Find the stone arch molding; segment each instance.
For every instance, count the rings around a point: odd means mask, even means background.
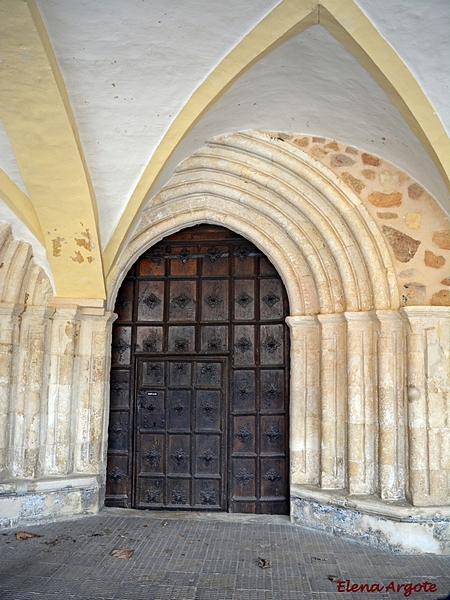
[[[350,188],[325,166],[303,151],[285,145],[282,140],[260,132],[249,131],[215,137],[203,148],[181,163],[169,183],[145,208],[132,240],[126,247],[110,282],[109,305],[111,309],[121,281],[132,264],[142,252],[164,237],[182,228],[202,222],[226,226],[249,239],[270,257],[284,281],[289,297],[292,316],[336,313],[398,308],[399,300],[395,276],[388,250],[377,227],[359,199]]]
[[[204,222],[225,226],[248,238],[270,258],[285,283],[290,303],[291,354],[290,413],[291,515],[292,520],[378,545],[419,552],[449,553],[450,539],[441,533],[449,516],[449,461],[440,439],[450,434],[442,407],[450,386],[450,319],[447,307],[408,306],[401,309],[395,271],[384,238],[360,198],[332,171],[309,154],[283,141],[282,137],[263,132],[249,131],[218,136],[180,164],[170,182],[146,205],[133,236],[125,248],[109,282],[108,304],[111,310],[121,282],[138,256],[161,239],[183,228]],[[342,506],[349,512],[345,525],[342,519]],[[445,518],[437,517],[435,506]]]

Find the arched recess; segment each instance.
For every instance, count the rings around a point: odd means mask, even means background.
[[[225,226],[246,237],[270,257],[281,276],[288,292],[292,316],[340,313],[346,311],[358,311],[395,309],[399,307],[398,291],[390,256],[380,232],[360,200],[348,186],[321,163],[303,151],[286,145],[282,141],[264,133],[249,131],[216,137],[178,167],[174,176],[164,188],[146,207],[134,235],[124,251],[108,283],[108,307],[112,309],[118,288],[128,269],[142,252],[164,237],[182,228],[203,222]]]
[[[405,426],[403,410],[404,334],[398,314],[399,296],[391,259],[379,230],[359,199],[343,181],[311,156],[268,134],[251,131],[216,137],[179,166],[172,179],[145,209],[134,236],[125,249],[109,287],[109,306],[112,310],[117,291],[128,269],[145,250],[165,237],[183,228],[202,223],[225,226],[253,242],[273,263],[285,284],[291,312],[287,320],[291,330],[290,443],[291,484],[313,484],[325,488],[348,488],[351,493],[368,494],[378,493],[384,498],[402,498],[406,492],[404,456]],[[396,339],[394,352],[386,361],[377,355],[377,331]],[[378,426],[378,410],[395,415],[381,431]],[[389,445],[396,445],[382,469],[378,460],[381,450],[385,452]],[[377,380],[385,389],[384,396],[378,396]],[[395,429],[401,440],[391,437]],[[391,368],[396,371],[393,382]]]

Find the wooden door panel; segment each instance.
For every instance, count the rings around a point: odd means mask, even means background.
[[[168,426],[171,431],[178,430],[182,431],[185,430],[190,430],[191,426],[191,415],[192,411],[191,402],[191,389],[171,389],[168,393],[169,403]]]
[[[254,320],[255,316],[255,280],[236,280],[235,284],[234,299],[234,317],[236,321],[249,320]]]
[[[169,322],[180,321],[195,321],[196,317],[196,288],[195,281],[179,280],[170,281],[169,294]]]
[[[201,352],[205,354],[214,354],[228,352],[228,325],[205,326],[207,325],[201,327]]]
[[[238,366],[255,365],[255,325],[235,325],[234,330],[233,348],[234,354],[234,365]]]
[[[240,412],[246,412],[255,410],[255,374],[254,370],[236,370],[234,373],[234,377],[232,391],[232,410],[234,414],[238,414]]]
[[[229,284],[228,280],[203,280],[202,285],[202,311],[201,320],[209,322],[220,321],[224,321],[228,320],[228,290]]]
[[[146,280],[138,282],[138,298],[137,315],[138,321],[163,321],[164,311],[164,281],[151,281]]]
[[[220,477],[221,463],[221,436],[212,434],[197,434],[195,437],[195,467],[194,472],[196,476],[201,476],[206,475]]]
[[[232,437],[232,453],[256,453],[256,416],[248,415],[246,416],[236,416],[233,418]]]
[[[116,302],[117,321],[113,326],[110,418],[107,478],[107,505],[182,510],[227,510],[252,513],[288,513],[288,454],[287,367],[288,335],[284,320],[288,312],[287,297],[282,282],[270,261],[251,243],[226,229],[207,225],[184,230],[165,239],[143,255],[130,270],[121,287]]]

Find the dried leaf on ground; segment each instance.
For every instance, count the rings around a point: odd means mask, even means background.
[[[311,562],[326,561],[328,561],[328,558],[312,556],[311,558]]]
[[[339,576],[335,575],[328,575],[328,579],[333,582],[337,581],[341,578]]]
[[[43,536],[33,533],[24,531],[20,531],[15,533],[15,537],[19,540],[23,540],[36,537],[41,537]]]
[[[112,550],[111,555],[117,558],[122,558],[127,559],[131,557],[134,551],[128,548],[122,548],[124,547],[120,548],[119,548]]]
[[[46,541],[45,544],[48,545],[55,546],[59,545],[59,543],[58,539],[55,539],[51,541]]]
[[[260,557],[258,557],[258,566],[263,569],[268,568],[271,566],[268,560],[264,558]]]

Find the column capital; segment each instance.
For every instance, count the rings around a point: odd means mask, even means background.
[[[311,327],[318,326],[319,324],[318,320],[316,315],[303,315],[301,316],[290,316],[286,317],[285,321],[290,328],[299,327]]]

